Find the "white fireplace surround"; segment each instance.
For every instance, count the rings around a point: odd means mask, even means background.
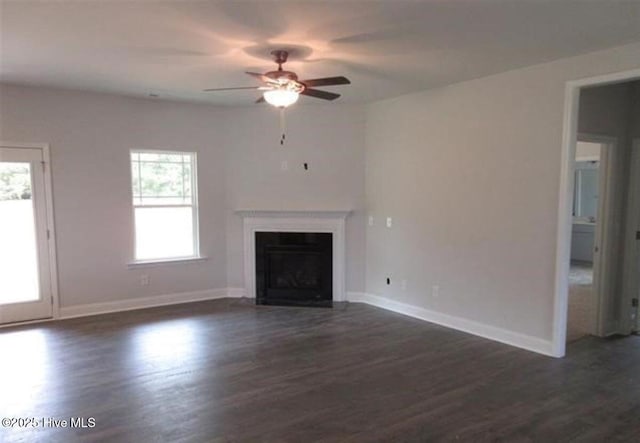
[[[332,233],[332,245],[333,301],[346,301],[345,278],[345,220],[352,211],[283,211],[261,210],[239,210],[235,213],[243,217],[244,259],[244,273],[246,296],[255,298],[256,294],[255,243],[255,232],[307,232]]]

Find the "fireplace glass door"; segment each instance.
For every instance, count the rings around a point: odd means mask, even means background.
[[[332,233],[265,232],[256,232],[256,274],[257,304],[312,306],[332,306]]]

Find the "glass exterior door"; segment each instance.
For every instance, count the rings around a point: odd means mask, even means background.
[[[51,271],[50,267],[45,190],[43,151],[41,149],[0,147],[0,324],[52,317]]]

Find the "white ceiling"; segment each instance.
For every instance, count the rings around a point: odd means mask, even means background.
[[[234,105],[252,103],[259,93],[252,91],[202,93],[203,88],[255,85],[253,79],[241,73],[246,70],[265,71],[276,67],[268,60],[270,48],[294,48],[298,55],[286,67],[297,72],[302,79],[341,75],[351,78],[352,86],[324,88],[344,94],[340,101],[354,103],[367,102],[461,81],[524,66],[640,40],[640,1],[527,0],[353,1],[157,1],[153,0],[17,1],[0,1],[0,81],[113,92],[139,96],[158,94],[161,98],[182,99]]]

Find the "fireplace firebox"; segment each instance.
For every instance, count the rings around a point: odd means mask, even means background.
[[[278,305],[331,307],[333,298],[332,291],[333,286],[332,265],[332,233],[294,232],[255,232],[256,264],[256,303],[264,305]]]

